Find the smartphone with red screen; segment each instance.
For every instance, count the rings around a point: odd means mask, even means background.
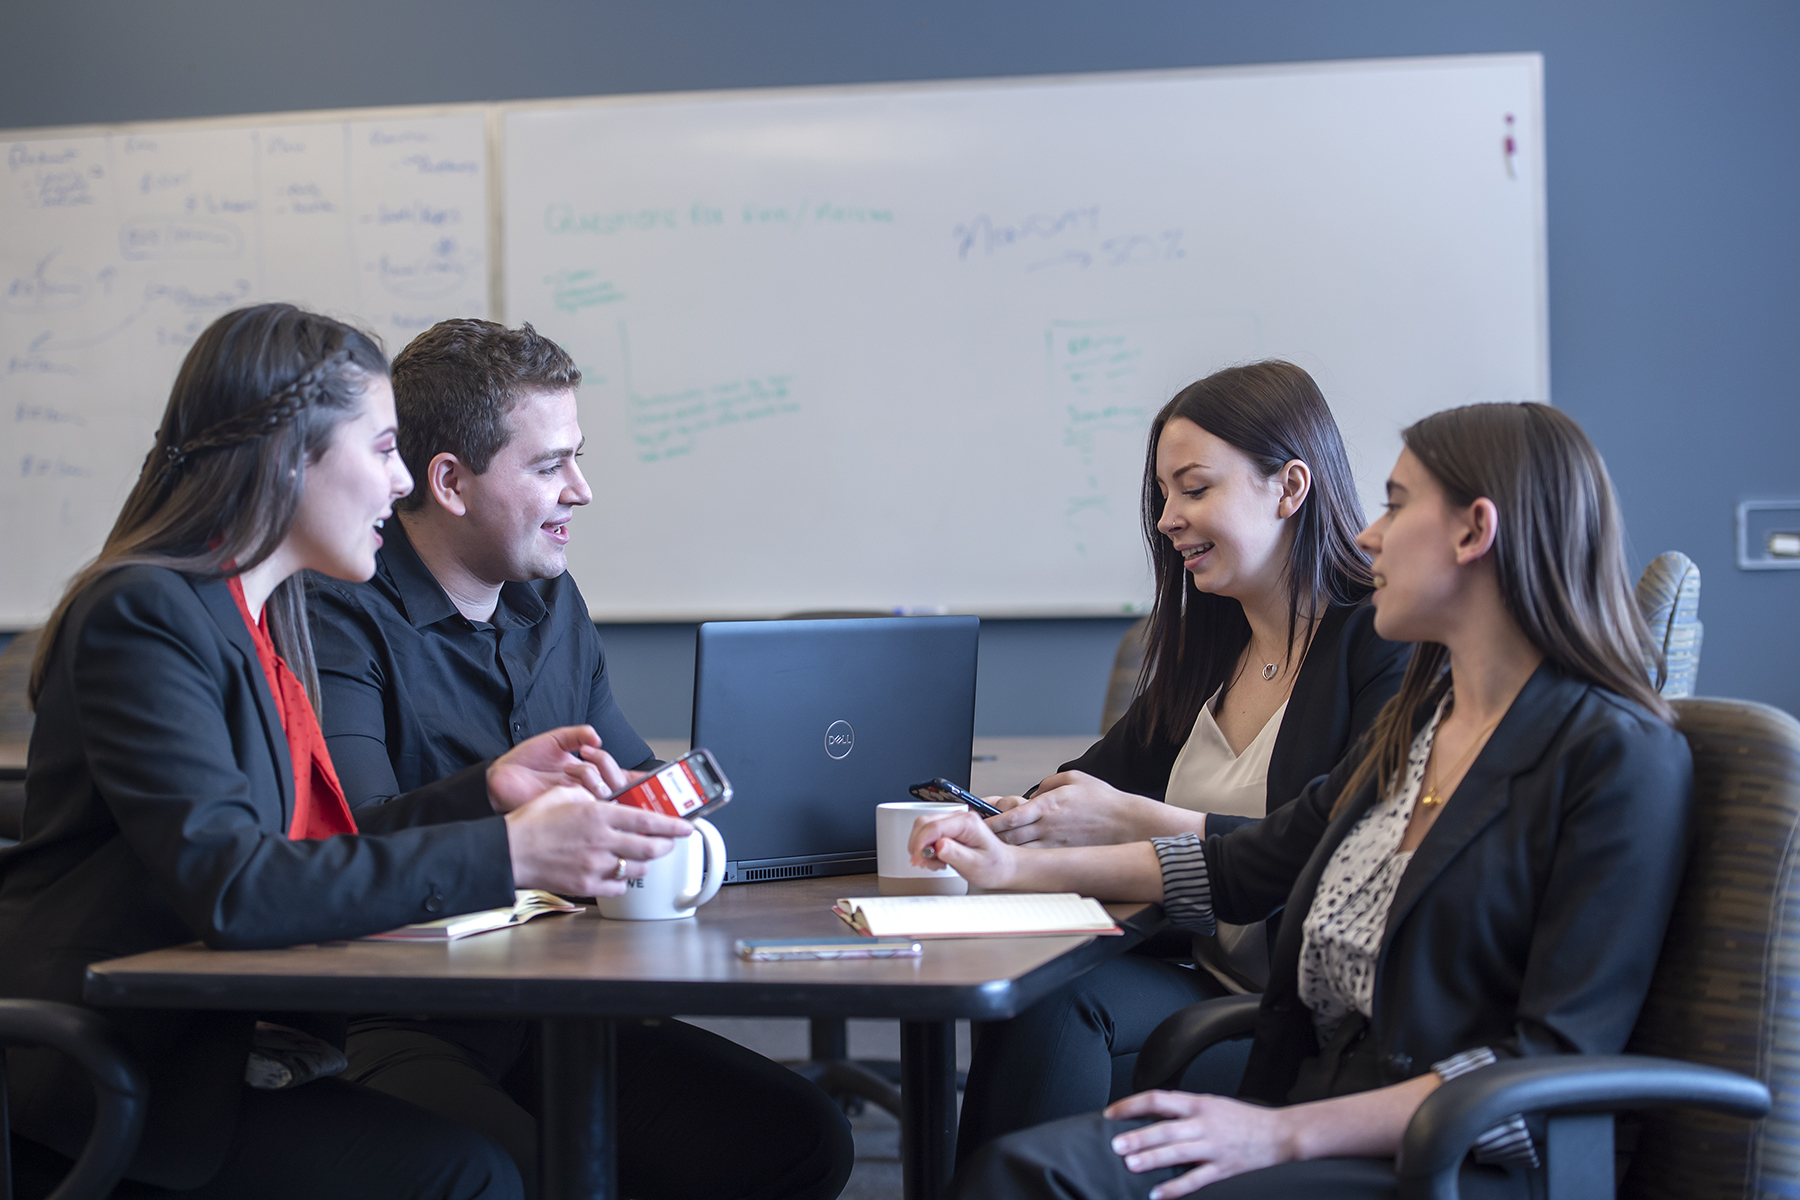
[[[728,803],[732,795],[731,786],[711,754],[703,748],[695,748],[675,761],[667,764],[614,797],[617,802],[690,820],[714,811]]]

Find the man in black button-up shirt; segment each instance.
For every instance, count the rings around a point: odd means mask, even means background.
[[[611,694],[602,645],[565,561],[570,519],[592,496],[576,460],[582,444],[575,399],[580,373],[562,349],[532,330],[464,319],[440,323],[414,341],[393,362],[400,448],[415,485],[387,524],[374,578],[362,584],[315,578],[309,606],[322,695],[321,725],[352,810],[366,808],[497,755],[538,732],[564,725],[590,723],[619,765],[640,769],[656,765],[649,747],[630,725]],[[703,1030],[667,1020],[619,1024],[617,1048],[621,1107],[617,1161],[621,1191],[628,1195],[832,1199],[847,1180],[853,1153],[847,1122],[823,1092],[790,1071]],[[494,1138],[517,1160],[529,1194],[536,1195],[535,1028],[530,1022],[370,1016],[352,1022],[347,1078],[454,1118]],[[704,1154],[694,1154],[692,1114],[704,1113]]]
[[[314,576],[310,609],[323,698],[322,728],[353,811],[415,789],[481,760],[497,756],[535,732],[570,724],[592,724],[612,758],[627,768],[645,769],[655,763],[649,747],[631,726],[612,695],[601,641],[574,580],[566,572],[552,579],[504,582],[488,619],[474,620],[461,613],[412,545],[404,516],[385,525],[374,578],[360,585]]]

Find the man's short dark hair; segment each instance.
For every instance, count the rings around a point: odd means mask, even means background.
[[[392,360],[391,373],[398,420],[398,448],[416,482],[415,491],[395,504],[400,510],[417,510],[426,498],[425,470],[439,453],[452,453],[476,475],[484,473],[512,436],[507,414],[526,396],[575,388],[583,377],[568,353],[527,323],[514,331],[490,320],[454,319],[438,323],[415,338]]]

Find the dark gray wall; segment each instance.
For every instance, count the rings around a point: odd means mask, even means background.
[[[1740,497],[1800,497],[1800,405],[1788,361],[1800,324],[1800,69],[1800,7],[1787,0],[1670,3],[1665,0],[1553,0],[1481,5],[1419,0],[920,0],[908,4],[823,0],[512,0],[320,0],[276,7],[223,0],[14,0],[0,12],[0,42],[10,53],[0,80],[0,127],[352,106],[1472,52],[1541,51],[1546,57],[1553,399],[1583,423],[1607,457],[1627,511],[1636,566],[1666,547],[1686,550],[1704,570],[1702,690],[1800,708],[1800,572],[1740,573],[1733,564],[1732,509]],[[991,622],[984,636],[978,726],[982,733],[1074,733],[1093,728],[1116,622]],[[648,733],[684,731],[691,630],[634,626],[608,631],[626,702]]]

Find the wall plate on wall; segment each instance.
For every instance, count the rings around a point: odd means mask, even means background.
[[[1738,503],[1736,515],[1736,546],[1737,566],[1743,570],[1800,570],[1800,500],[1746,500]]]

